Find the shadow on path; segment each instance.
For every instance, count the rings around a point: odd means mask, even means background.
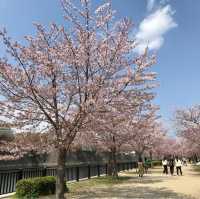
[[[166,176],[162,174],[162,168],[151,169],[151,174],[146,175],[142,178],[139,178],[134,170],[120,174],[127,180],[119,184],[111,185],[101,185],[92,187],[92,186],[86,189],[82,190],[80,189],[78,193],[71,193],[67,194],[67,198],[80,199],[195,199],[200,198],[198,194],[200,190],[199,188],[200,184],[199,179],[199,173],[194,171],[193,167],[188,167],[184,169],[184,176],[181,177],[177,176]],[[43,199],[54,199],[56,198],[51,196],[42,198]]]
[[[181,194],[179,194],[163,188],[157,188],[155,189],[147,187],[137,187],[123,186],[121,187],[112,187],[109,189],[107,188],[95,189],[95,191],[91,191],[86,193],[80,193],[79,195],[72,197],[75,199],[75,198],[84,199],[195,199],[192,197]]]
[[[146,176],[142,178],[136,177],[132,177],[131,180],[129,180],[130,183],[134,185],[135,183],[135,185],[138,184],[152,184],[159,183],[163,182],[164,179],[161,177],[156,177],[152,178],[148,176]]]

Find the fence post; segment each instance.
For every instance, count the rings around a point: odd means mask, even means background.
[[[43,177],[47,176],[47,170],[46,165],[42,170],[42,175]]]
[[[118,166],[120,167],[118,167],[119,169],[119,173],[121,170],[121,164],[120,162]]]
[[[21,180],[23,177],[23,169],[19,169],[17,177],[17,181]]]
[[[117,171],[120,172],[120,163],[117,163]]]
[[[88,179],[92,178],[91,177],[91,169],[89,164],[88,166]]]
[[[0,195],[3,194],[3,173],[0,173]]]
[[[108,172],[108,165],[106,163],[105,168],[105,173],[107,176]]]
[[[66,168],[66,178],[68,182],[69,179],[69,168]]]
[[[97,172],[99,178],[100,176],[100,165],[97,165]]]
[[[76,167],[76,181],[79,181],[79,167]]]

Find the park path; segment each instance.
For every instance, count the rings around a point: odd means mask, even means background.
[[[162,168],[160,167],[152,169],[143,178],[139,178],[135,172],[135,170],[131,170],[127,172],[120,173],[120,175],[127,176],[131,177],[127,181],[121,184],[111,185],[104,185],[98,186],[94,188],[94,186],[85,190],[77,195],[72,196],[67,194],[69,196],[66,198],[81,199],[200,199],[200,174],[192,169],[192,166],[183,167],[183,176],[179,176],[173,175],[175,176],[166,175],[168,176],[162,174]],[[44,196],[46,197],[41,197],[41,199],[55,199],[55,196]]]
[[[133,170],[120,175],[124,175],[131,176],[130,180],[125,183],[116,185],[109,187],[105,186],[105,187],[102,186],[94,189],[94,188],[84,193],[80,193],[80,195],[75,196],[72,198],[87,199],[128,199],[126,198],[133,199],[200,199],[200,173],[193,171],[192,166],[183,167],[183,176],[179,176],[173,175],[175,176],[166,175],[168,176],[162,174],[162,167],[153,169],[146,175],[142,178],[138,178]]]
[[[194,170],[191,165],[183,167],[183,176],[176,176],[178,175],[172,176],[170,175],[166,176],[162,174],[162,170],[163,169],[159,168],[154,171],[152,171],[152,175],[149,175],[146,177],[152,179],[153,183],[147,183],[148,187],[154,189],[163,190],[161,189],[166,189],[166,191],[172,191],[171,193],[175,195],[175,193],[177,194],[177,198],[181,198],[185,199],[183,195],[185,195],[185,198],[191,198],[200,199],[200,173],[199,173],[195,171]],[[141,183],[140,186],[144,186],[145,185]],[[159,180],[156,183],[156,179],[161,179]],[[176,198],[175,196],[171,198]],[[178,196],[179,194],[180,196],[180,197]],[[182,197],[181,195],[182,193]]]

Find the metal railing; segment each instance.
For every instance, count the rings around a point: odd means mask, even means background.
[[[57,170],[55,166],[50,166],[46,167],[45,166],[41,167],[28,168],[18,169],[6,169],[0,170],[0,195],[15,192],[16,188],[16,184],[18,180],[29,178],[47,176],[56,176],[56,170]],[[65,171],[65,177],[67,181],[78,181],[81,179],[89,179],[96,176],[106,175],[108,170],[108,165],[106,164],[79,164],[81,165],[76,165],[66,166]],[[132,169],[136,167],[136,163],[134,162],[122,162],[117,164],[119,173],[121,171]]]

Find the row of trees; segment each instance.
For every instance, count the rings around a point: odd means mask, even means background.
[[[90,0],[73,1],[69,0],[61,0],[62,6],[66,23],[62,26],[52,24],[48,29],[39,24],[35,24],[37,35],[25,37],[27,42],[23,45],[17,42],[13,42],[7,35],[6,31],[1,31],[0,35],[7,49],[8,56],[0,59],[0,114],[8,120],[10,124],[21,130],[12,141],[2,140],[0,149],[6,154],[6,158],[19,158],[31,151],[42,153],[53,150],[57,150],[57,176],[56,199],[64,199],[64,182],[65,154],[73,147],[86,145],[101,150],[110,152],[110,175],[117,176],[116,161],[116,154],[122,151],[135,151],[140,157],[145,153],[155,153],[161,156],[163,143],[168,140],[156,114],[157,108],[151,103],[155,96],[153,90],[155,86],[156,74],[151,71],[151,67],[155,62],[155,57],[148,54],[147,48],[142,55],[135,54],[136,41],[132,38],[133,22],[127,18],[114,22],[114,14],[110,0],[93,11]]]
[[[185,157],[198,161],[198,159],[200,155],[200,105],[195,105],[188,108],[177,109],[175,112],[174,120],[174,124],[176,135],[176,137],[172,138],[165,136],[160,140],[158,145],[154,148],[154,154],[158,156],[158,157],[167,156],[173,155],[181,157]]]
[[[198,105],[197,105],[190,107],[191,108],[180,109],[176,111],[175,117],[177,132],[177,136],[178,136],[182,143],[183,153],[186,156],[195,158],[197,162],[197,160],[200,154],[200,106]]]

